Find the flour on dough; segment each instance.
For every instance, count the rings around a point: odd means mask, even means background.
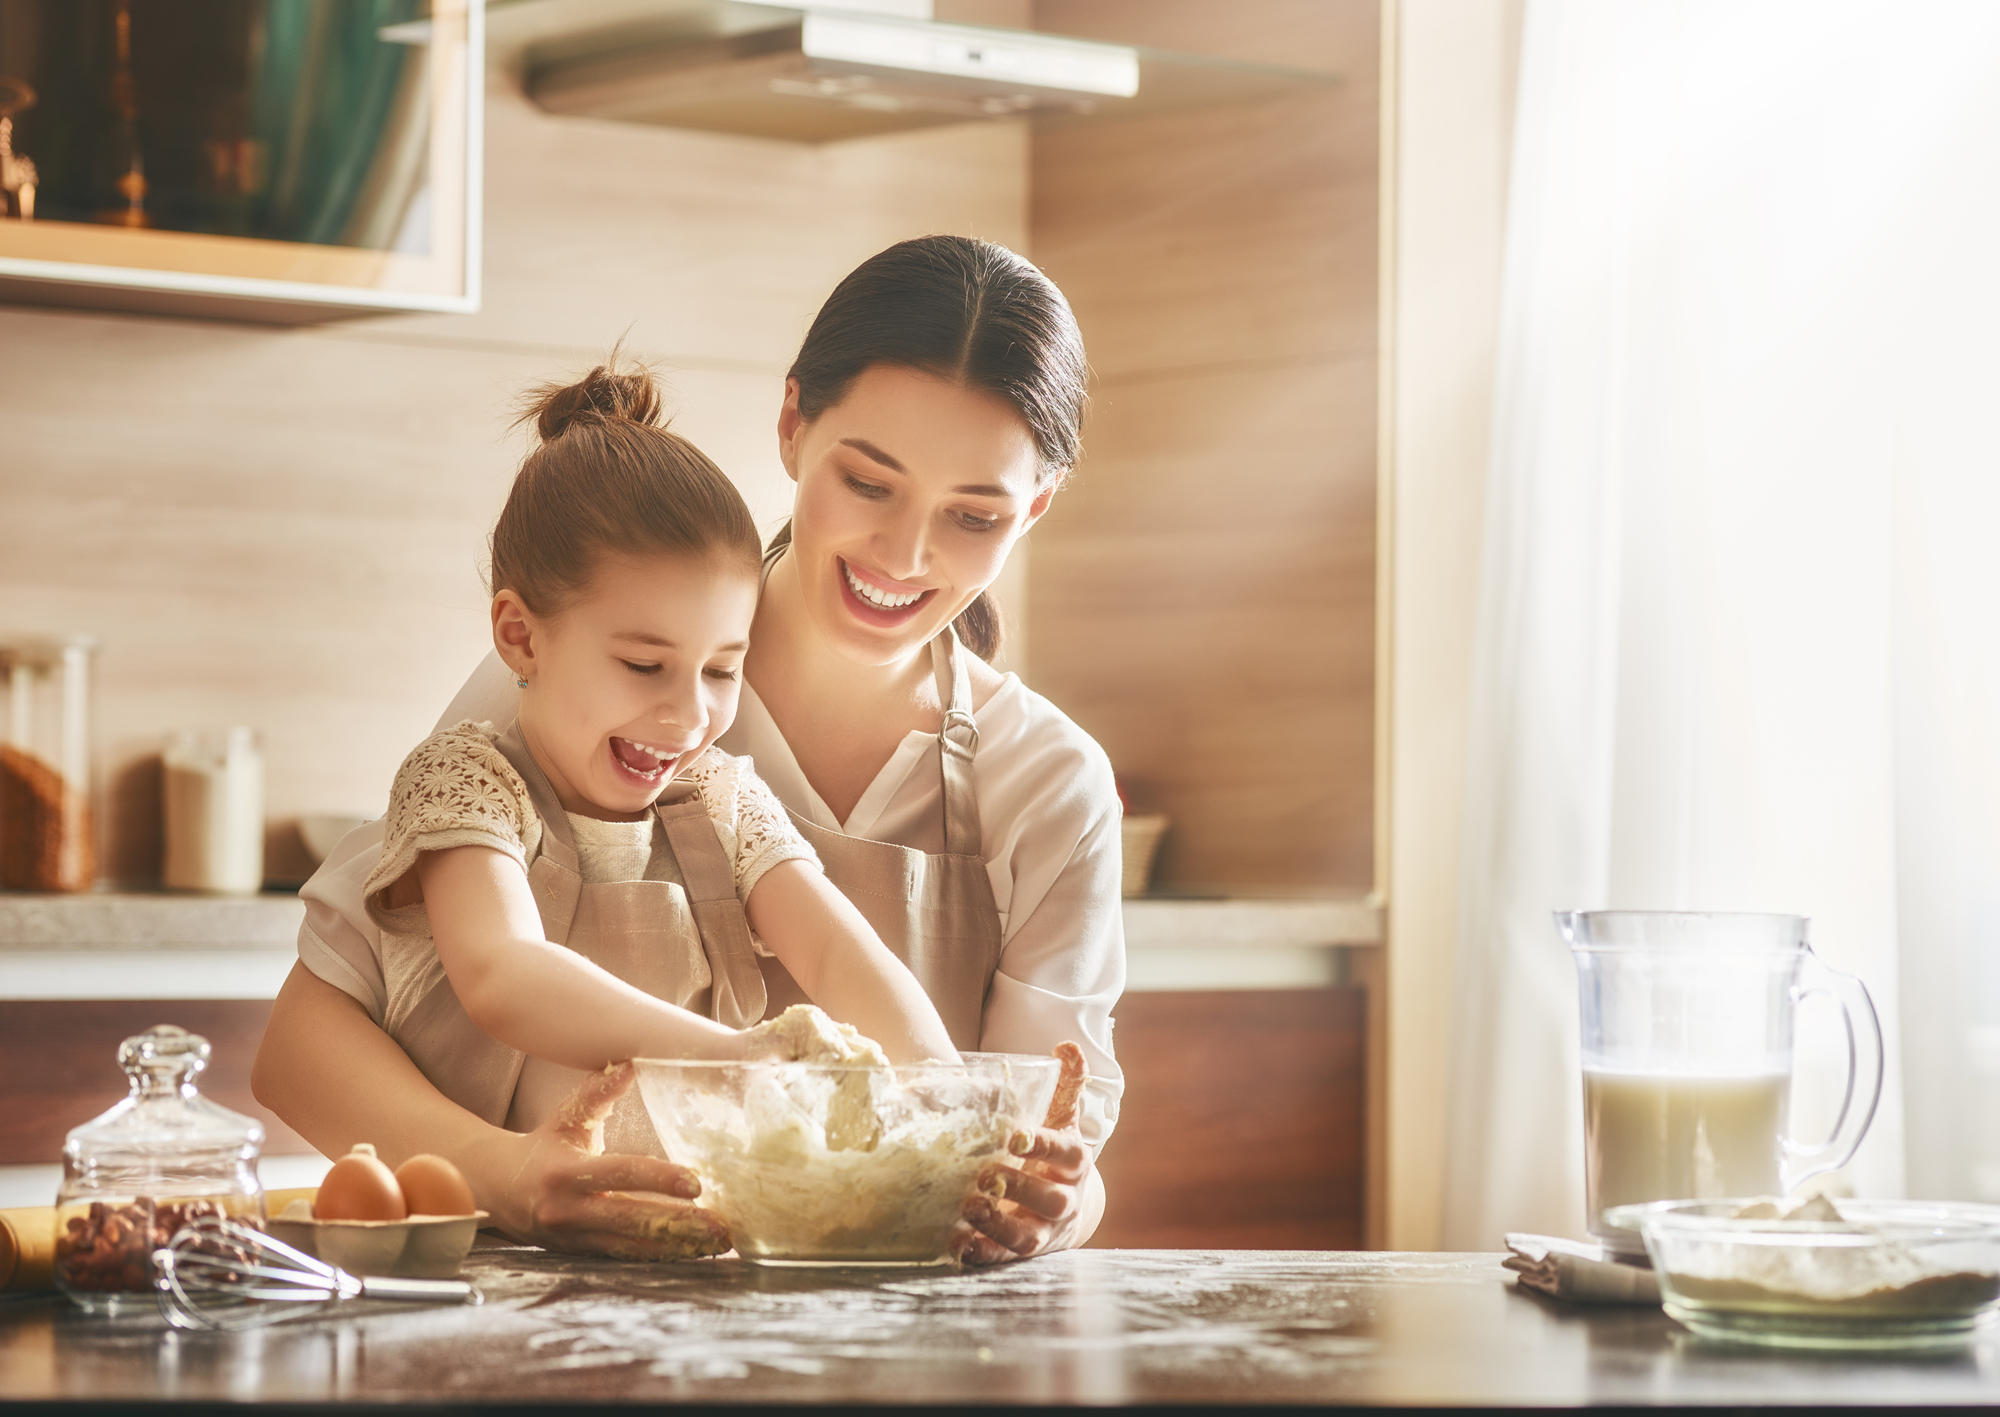
[[[862,1069],[888,1069],[890,1063],[883,1048],[850,1025],[834,1021],[817,1006],[798,1003],[774,1018],[748,1029],[745,1060],[772,1060],[841,1066],[856,1069],[835,1078],[823,1117],[824,1146],[830,1151],[872,1151],[880,1140],[883,1124],[874,1098],[878,1079]]]
[[[878,1067],[889,1067],[889,1061],[882,1047],[849,1024],[836,1022],[814,1004],[797,1004],[786,1009],[777,1017],[747,1029],[745,1058]]]

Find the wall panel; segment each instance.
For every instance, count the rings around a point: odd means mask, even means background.
[[[157,776],[144,766],[171,728],[251,723],[266,733],[274,874],[303,872],[288,820],[309,812],[378,813],[397,762],[423,735],[487,644],[480,574],[483,543],[522,447],[506,430],[511,398],[528,382],[579,371],[616,341],[662,362],[678,427],[718,459],[768,526],[790,507],[773,433],[783,371],[820,300],[852,265],[895,240],[936,230],[977,234],[1020,247],[1026,240],[1026,134],[1019,124],[976,124],[825,148],[547,116],[501,91],[488,104],[486,306],[478,315],[373,317],[303,331],[0,306],[0,632],[94,632],[104,639],[100,706],[108,868],[128,884],[158,879]]]
[[[1036,684],[1105,745],[1135,806],[1173,817],[1156,880],[1169,889],[1300,892],[1366,888],[1372,883],[1376,266],[1376,6],[1363,0],[1249,0],[1223,7],[1190,0],[1038,0],[1035,21],[1044,30],[1332,71],[1340,80],[1322,92],[1038,131],[1033,147],[1033,255],[1070,297],[1086,336],[1095,375],[1084,462],[1038,530],[1030,612]]]

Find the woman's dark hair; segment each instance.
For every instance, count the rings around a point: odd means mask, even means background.
[[[799,382],[798,407],[808,421],[840,402],[863,371],[879,363],[903,366],[1003,398],[1018,411],[1032,433],[1041,460],[1041,485],[1059,484],[1078,459],[1088,371],[1081,336],[1067,302],[1054,284],[1026,259],[997,244],[949,235],[934,235],[901,242],[866,261],[839,284],[816,317],[787,376]],[[983,658],[991,659],[1001,642],[1001,619],[990,595],[984,592],[954,621],[962,642]],[[772,555],[790,543],[789,522],[771,543]]]
[[[688,441],[659,424],[660,396],[649,371],[620,371],[616,350],[608,361],[571,385],[539,385],[522,396],[520,423],[532,422],[540,441],[524,460],[490,539],[492,593],[512,588],[535,615],[556,615],[587,585],[604,554],[705,556],[737,561],[756,572],[761,540],[741,494],[713,462]]]

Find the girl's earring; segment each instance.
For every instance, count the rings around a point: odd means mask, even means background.
[[[528,681],[524,678],[517,676],[515,681],[518,688],[528,688]]]

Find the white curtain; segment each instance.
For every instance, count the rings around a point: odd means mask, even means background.
[[[1519,86],[1467,791],[1444,1232],[1447,1247],[1492,1250],[1508,1228],[1579,1235],[1584,1221],[1575,978],[1548,916],[1554,908],[1764,910],[1811,915],[1817,952],[1869,984],[1888,1040],[1887,1086],[1871,1134],[1841,1182],[1859,1193],[2000,1197],[2000,4],[1967,0],[1528,0]],[[1797,1126],[1824,1136],[1844,1065],[1835,1018],[1803,1019]]]

